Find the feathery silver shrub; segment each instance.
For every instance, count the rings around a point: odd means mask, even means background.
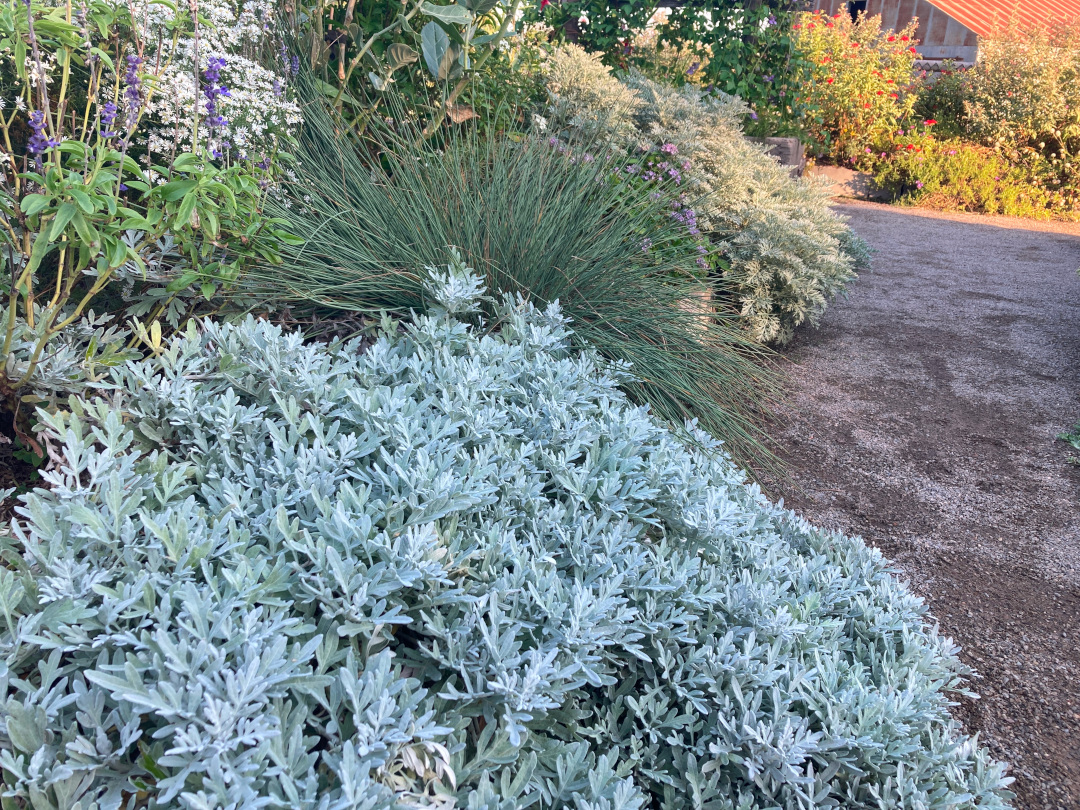
[[[49,487],[25,496],[2,548],[0,575],[0,762],[4,795],[32,808],[319,808],[464,807],[473,810],[573,807],[579,810],[814,808],[1003,808],[1003,770],[948,717],[948,696],[964,675],[951,643],[926,622],[924,607],[860,540],[821,531],[765,499],[715,447],[689,446],[618,391],[619,370],[571,351],[558,309],[504,301],[499,334],[486,334],[452,318],[478,286],[466,277],[443,280],[440,313],[402,326],[387,320],[375,344],[311,345],[264,322],[192,326],[154,358],[117,369],[107,399],[71,401],[71,412],[45,416],[48,442],[63,464],[45,474]]]
[[[692,168],[684,174],[686,191],[698,214],[698,226],[722,251],[732,267],[724,274],[747,331],[755,340],[768,343],[787,343],[797,326],[807,321],[815,325],[831,299],[842,292],[870,256],[866,245],[830,207],[830,196],[822,185],[810,178],[797,180],[760,146],[743,138],[740,121],[750,110],[738,97],[709,94],[691,84],[677,89],[653,81],[633,72],[620,82],[598,58],[576,46],[562,46],[549,57],[546,68],[555,120],[588,137],[597,126],[606,125],[608,135],[629,148],[655,149],[664,144],[675,144],[680,159],[689,159]]]

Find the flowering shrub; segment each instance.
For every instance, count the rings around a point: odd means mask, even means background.
[[[879,146],[896,130],[906,124],[915,102],[912,73],[915,56],[913,36],[915,21],[900,31],[882,29],[880,16],[862,17],[856,25],[847,14],[827,15],[819,11],[803,15],[794,27],[795,45],[811,68],[807,83],[800,91],[811,98],[817,117],[806,122],[807,133],[825,156],[838,163],[852,163],[869,147]]]
[[[895,151],[876,163],[875,179],[880,185],[893,191],[907,202],[926,207],[1045,219],[1053,215],[1053,196],[1032,182],[1027,172],[1011,164],[992,149],[959,140],[943,140],[912,131],[908,137],[898,140]]]
[[[1061,212],[1080,212],[1080,25],[1073,24],[1054,29],[1042,27],[1025,31],[1010,27],[980,40],[979,59],[970,73],[965,109],[965,126],[970,135],[994,149],[1010,162],[1026,169],[1032,183],[1051,194],[1053,208]]]
[[[301,120],[300,110],[288,81],[299,68],[298,58],[288,52],[278,32],[277,5],[269,0],[200,0],[198,10],[210,25],[193,26],[176,39],[162,37],[160,32],[176,26],[178,13],[165,4],[150,6],[137,17],[139,39],[147,43],[145,53],[141,54],[144,66],[168,65],[168,69],[155,69],[149,77],[156,87],[147,107],[150,118],[147,142],[151,156],[167,156],[193,148],[193,139],[204,139],[212,153],[241,160],[270,161]]]
[[[0,353],[0,407],[13,412],[36,385],[35,376],[52,340],[90,314],[92,306],[118,308],[117,316],[148,316],[177,326],[183,314],[238,280],[241,270],[252,261],[275,262],[280,241],[290,238],[260,212],[272,159],[242,160],[238,152],[223,153],[226,126],[216,105],[229,93],[220,85],[223,60],[212,60],[202,76],[207,108],[191,112],[189,152],[174,140],[165,155],[154,151],[154,98],[163,91],[161,79],[180,64],[172,61],[190,32],[181,16],[163,18],[153,31],[127,7],[98,2],[77,8],[13,0],[0,9],[0,70],[7,93],[0,110],[0,292],[7,297],[7,315]],[[145,334],[150,344],[160,344],[161,323]],[[92,331],[100,322],[101,309],[81,331]]]
[[[590,71],[576,71],[577,83],[558,87],[558,104],[572,131],[579,124],[591,128],[603,124],[632,151],[651,153],[669,147],[688,166],[681,174],[684,192],[694,211],[694,226],[709,242],[709,263],[723,281],[718,291],[739,315],[743,329],[758,342],[786,342],[800,323],[816,322],[831,297],[841,292],[868,257],[867,248],[831,210],[827,193],[811,180],[797,181],[759,146],[744,140],[739,123],[748,112],[743,102],[728,96],[711,94],[691,85],[672,89],[632,72],[621,84],[596,59],[569,45],[551,55],[551,75],[561,75],[565,65],[590,65]]]
[[[941,70],[932,72],[924,70],[919,73],[916,103],[913,112],[916,120],[936,120],[935,134],[941,138],[959,137],[966,134],[965,107],[968,99],[970,80],[970,69],[966,66],[945,61]]]
[[[5,805],[42,807],[315,808],[464,807],[476,810],[673,808],[922,807],[931,810],[1002,810],[1004,772],[949,716],[950,695],[964,689],[954,645],[928,623],[924,607],[862,541],[819,530],[767,501],[704,435],[689,447],[617,390],[622,370],[569,350],[567,326],[554,305],[543,311],[508,299],[496,310],[500,331],[472,330],[446,313],[383,327],[378,335],[325,348],[256,321],[189,328],[156,357],[117,370],[104,400],[73,400],[71,412],[46,416],[44,438],[58,462],[44,475],[50,486],[25,496],[3,544],[0,577],[0,765]],[[435,310],[468,318],[484,285],[458,265],[426,275]]]

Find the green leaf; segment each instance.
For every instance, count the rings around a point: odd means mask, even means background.
[[[83,212],[87,214],[93,213],[96,207],[90,197],[87,193],[79,189],[71,188],[70,194]]]
[[[185,289],[198,280],[200,274],[189,270],[176,279],[169,283],[166,287],[166,291],[172,293],[178,292]]]
[[[387,47],[384,56],[385,60],[390,71],[395,71],[419,59],[419,54],[412,48],[402,43],[394,43]]]
[[[421,6],[422,13],[448,24],[461,25],[469,25],[473,20],[473,14],[465,7],[458,5],[439,5],[424,1]]]
[[[51,197],[39,194],[32,194],[23,198],[21,202],[20,207],[23,213],[28,216],[32,216],[40,212],[50,205],[53,201]]]
[[[178,229],[187,225],[190,220],[198,198],[196,194],[191,194],[185,197],[178,210],[172,225],[173,229]]]
[[[54,242],[64,231],[73,218],[79,212],[77,207],[74,203],[68,202],[64,202],[59,208],[52,222],[47,239]]]
[[[198,185],[197,180],[187,179],[170,181],[157,189],[157,194],[167,201],[172,202],[179,200],[184,197]]]
[[[203,296],[206,300],[210,300],[216,292],[216,287],[213,283],[205,282],[200,285],[200,290]]]
[[[450,47],[450,40],[445,31],[435,22],[430,22],[423,27],[421,34],[422,51],[425,63],[431,74],[438,79],[446,79],[452,67],[453,57]]]
[[[100,235],[96,228],[89,224],[81,211],[76,211],[75,215],[72,217],[72,221],[78,234],[84,245],[92,247],[98,245],[100,240]]]

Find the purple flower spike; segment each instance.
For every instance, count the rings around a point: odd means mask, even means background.
[[[124,94],[124,103],[126,116],[125,121],[126,129],[130,133],[137,124],[143,100],[142,86],[141,79],[138,72],[143,63],[143,58],[130,53],[127,57],[127,67],[124,78],[125,89]]]
[[[34,155],[40,155],[47,150],[58,146],[59,142],[45,134],[45,120],[43,111],[36,110],[31,113],[29,121],[33,134],[28,140],[27,145],[28,152]]]
[[[118,136],[117,132],[111,129],[118,115],[118,108],[116,104],[111,101],[102,106],[100,115],[102,128],[99,132],[100,137],[106,140],[114,138]]]

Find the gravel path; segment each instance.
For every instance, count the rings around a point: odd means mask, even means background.
[[[783,354],[790,363],[790,405],[774,429],[788,466],[786,478],[764,480],[765,488],[817,523],[862,536],[884,551],[928,602],[946,632],[964,648],[960,656],[981,674],[973,685],[983,698],[959,705],[958,714],[1000,757],[1012,763],[1017,809],[1080,810],[1080,468],[1066,462],[1071,450],[1053,438],[1080,419],[1080,227],[1045,225],[996,218],[937,214],[870,204],[837,206],[877,251],[873,268],[852,285],[849,299],[833,303],[819,329],[803,329]]]

